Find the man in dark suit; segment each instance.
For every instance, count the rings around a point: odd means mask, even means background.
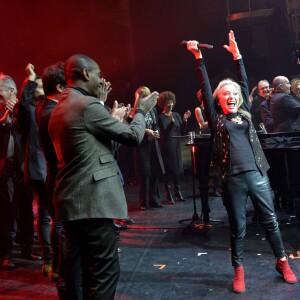
[[[42,271],[45,277],[49,277],[51,272],[51,265],[50,228],[51,218],[48,212],[47,203],[47,199],[45,183],[46,175],[46,162],[39,142],[38,131],[35,115],[36,105],[38,101],[39,97],[44,97],[42,79],[35,73],[33,65],[29,63],[25,70],[28,76],[26,77],[21,94],[17,117],[24,134],[25,144],[25,152],[24,175],[25,181],[30,187],[37,200],[38,207],[37,230],[38,228],[39,241],[42,251],[42,256],[43,262]]]
[[[64,66],[64,62],[59,62],[44,69],[42,80],[43,82],[43,87],[45,94],[45,99],[38,101],[35,113],[39,136],[40,145],[46,161],[47,169],[46,185],[48,210],[52,218],[51,227],[51,245],[52,255],[51,278],[52,282],[57,282],[59,278],[59,272],[61,277],[63,277],[60,266],[60,259],[62,255],[60,249],[60,241],[62,226],[61,222],[56,221],[54,212],[53,199],[53,194],[55,183],[55,179],[57,172],[57,160],[56,153],[48,132],[48,123],[53,110],[57,103],[61,93],[65,87]]]
[[[15,116],[15,109],[17,102],[17,89],[14,81],[11,77],[1,73],[0,77],[0,174],[0,261],[4,268],[10,269],[14,267],[14,263],[12,255],[12,228],[15,217],[18,228],[16,237],[17,241],[21,246],[21,253],[23,258],[28,259],[37,260],[42,258],[34,253],[32,247],[34,240],[33,213],[32,208],[32,198],[27,188],[24,183],[24,153],[23,138]]]
[[[270,110],[270,104],[271,98],[273,95],[274,94],[270,94],[270,97],[262,102],[260,105],[261,115],[262,122],[264,125],[265,129],[267,133],[272,133],[274,128],[274,123],[272,114]]]
[[[121,219],[126,217],[127,209],[124,191],[118,174],[112,153],[111,142],[115,141],[128,146],[137,146],[141,141],[145,132],[145,123],[144,116],[157,102],[158,93],[156,92],[139,101],[137,112],[131,124],[127,125],[113,118],[99,102],[99,93],[102,89],[101,73],[98,64],[89,57],[78,54],[70,57],[66,62],[65,73],[67,87],[63,92],[58,103],[52,113],[49,124],[49,134],[54,145],[58,160],[58,172],[54,195],[54,201],[55,213],[58,219],[63,222],[67,243],[66,286],[70,299],[74,299],[74,288],[68,279],[73,265],[72,258],[68,255],[73,247],[78,247],[83,271],[83,296],[89,299],[114,299],[115,292],[119,274],[119,267],[116,234],[113,224],[113,219]],[[122,108],[125,116],[126,108]]]
[[[281,76],[276,76],[273,81],[274,94],[271,99],[270,104],[270,110],[272,114],[274,123],[274,127],[273,132],[283,132],[300,131],[300,104],[294,97],[290,95],[290,91],[291,85],[287,77]]]
[[[262,122],[262,119],[261,110],[260,106],[262,102],[269,98],[270,93],[269,88],[269,82],[266,80],[262,80],[260,81],[259,81],[257,86],[258,94],[259,95],[255,96],[252,102],[250,112],[252,117],[252,121],[254,126],[257,131],[261,131],[262,129],[260,126]]]
[[[22,179],[21,164],[23,159],[19,160],[18,155],[14,155],[19,152],[22,155],[22,147],[20,143],[17,144],[19,135],[15,127],[13,114],[13,109],[17,101],[16,95],[17,91],[16,85],[12,78],[1,73],[0,76],[0,133],[0,186],[1,190],[0,195],[0,262],[3,267],[7,269],[14,268],[12,253],[13,244],[12,237],[13,213],[10,192],[10,179],[17,178],[15,170],[18,168]]]

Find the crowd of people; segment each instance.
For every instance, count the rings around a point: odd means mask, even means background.
[[[111,88],[110,82],[101,77],[100,67],[94,60],[84,55],[77,54],[72,56],[65,62],[58,62],[45,68],[42,77],[37,76],[33,64],[28,64],[25,70],[27,74],[18,99],[16,83],[10,76],[0,73],[0,250],[1,268],[14,269],[12,232],[15,231],[15,241],[21,245],[21,255],[27,260],[42,260],[42,273],[54,282],[63,281],[68,299],[114,299],[120,270],[118,258],[117,231],[119,225],[130,221],[123,187],[124,179],[118,164],[118,150],[122,145],[134,148],[135,168],[139,186],[139,206],[142,211],[152,208],[163,208],[158,181],[163,178],[168,204],[173,205],[178,201],[185,201],[180,184],[183,167],[180,138],[187,134],[187,120],[192,116],[189,109],[182,115],[173,110],[177,100],[172,91],[152,92],[145,86],[141,86],[136,90],[133,108],[115,102],[111,109],[105,103]],[[228,78],[221,81],[213,92],[202,54],[195,41],[187,41],[187,49],[195,55],[200,86],[197,96],[200,102],[194,113],[202,134],[210,134],[214,142],[208,145],[202,163],[203,167],[198,174],[204,224],[210,223],[208,202],[209,184],[209,174],[213,174],[214,187],[221,186],[221,195],[229,219],[232,262],[235,273],[233,291],[239,293],[246,291],[243,262],[243,244],[246,232],[246,200],[250,196],[276,259],[276,269],[289,284],[298,281],[289,266],[274,209],[273,194],[267,174],[269,167],[256,132],[279,132],[300,131],[300,79],[296,78],[291,81],[285,76],[275,76],[271,86],[265,78],[257,83],[256,96],[250,98],[246,70],[233,33],[229,32],[229,44],[223,47],[233,55],[238,81]],[[34,231],[33,198],[37,201],[37,229],[41,253],[33,251]]]

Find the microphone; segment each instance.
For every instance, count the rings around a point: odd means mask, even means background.
[[[5,122],[10,112],[7,108],[4,114],[0,119],[0,124]]]
[[[198,49],[213,49],[213,45],[198,43],[197,45]],[[180,45],[184,48],[187,48],[187,41],[181,41]]]

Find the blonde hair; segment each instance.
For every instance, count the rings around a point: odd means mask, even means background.
[[[139,96],[142,92],[144,97],[149,96],[151,92],[149,88],[145,86],[140,86],[135,92],[135,99],[133,108],[131,114],[130,112],[130,116],[133,116],[135,113],[138,102]]]
[[[213,93],[214,101],[215,99],[216,103],[219,103],[219,94],[222,88],[226,85],[230,85],[234,86],[237,90],[238,94],[238,98],[237,107],[238,107],[237,111],[251,118],[251,114],[248,112],[242,109],[241,106],[243,103],[243,99],[240,85],[236,82],[229,78],[227,78],[221,81],[220,81],[216,89],[215,89]]]

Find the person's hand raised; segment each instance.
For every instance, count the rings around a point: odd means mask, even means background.
[[[196,59],[202,58],[202,54],[200,49],[198,49],[198,41],[194,40],[191,40],[187,42],[187,50],[193,53]]]
[[[141,92],[138,99],[137,108],[141,109],[146,113],[150,111],[157,103],[157,101],[159,94],[159,93],[155,91],[145,97],[144,96],[143,92]]]
[[[224,45],[223,47],[233,55],[234,60],[240,59],[242,57],[238,48],[237,43],[235,39],[234,33],[231,29],[228,35],[229,39],[229,45]]]
[[[108,94],[112,91],[111,84],[108,80],[107,82],[104,78],[101,78],[101,83],[99,89],[99,100],[105,102],[107,99]]]
[[[114,103],[111,112],[111,116],[121,122],[123,122],[123,121],[126,116],[128,112],[128,106],[120,105],[119,105],[117,101],[114,101]]]
[[[28,63],[25,69],[25,71],[28,76],[28,80],[35,81],[36,77],[36,74],[34,70],[34,65],[30,63]]]

